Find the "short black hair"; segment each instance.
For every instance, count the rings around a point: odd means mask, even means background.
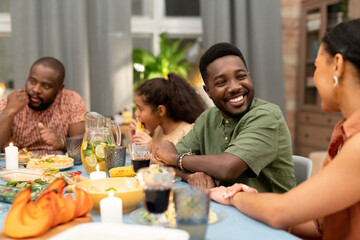
[[[215,44],[208,49],[203,55],[200,60],[200,63],[199,68],[204,82],[207,86],[207,69],[208,65],[217,59],[225,56],[232,55],[240,57],[240,58],[243,62],[246,68],[247,68],[247,66],[244,58],[241,52],[238,48],[231,44],[230,43],[222,42],[223,43],[219,43]]]
[[[57,59],[52,57],[43,57],[39,59],[32,64],[31,69],[36,65],[40,65],[51,68],[52,69],[59,73],[59,83],[60,85],[63,84],[65,76],[65,68],[63,64]]]

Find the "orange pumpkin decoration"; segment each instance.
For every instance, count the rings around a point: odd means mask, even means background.
[[[80,217],[85,215],[91,210],[93,206],[93,202],[92,199],[88,193],[87,195],[87,192],[79,188],[75,188],[74,192],[75,192],[76,199],[75,200],[75,218]]]
[[[18,194],[13,203],[12,207],[7,216],[5,220],[4,227],[4,231],[7,236],[14,238],[22,238],[32,236],[38,236],[44,233],[50,229],[52,223],[53,213],[48,202],[43,205],[35,205],[31,200],[31,186],[23,190]]]
[[[75,202],[70,194],[63,197],[63,190],[67,184],[63,178],[58,178],[50,184],[44,192],[37,198],[34,203],[31,199],[31,187],[26,188],[19,193],[14,200],[12,207],[5,220],[4,229],[5,234],[10,237],[15,238],[35,237],[43,234],[51,228],[59,224],[65,223],[77,217],[84,216],[92,209],[93,205],[91,197],[83,189],[75,189],[75,195],[76,197]]]

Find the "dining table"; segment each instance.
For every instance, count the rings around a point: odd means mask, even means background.
[[[284,230],[275,229],[263,223],[249,217],[242,213],[232,206],[223,205],[213,201],[210,204],[210,209],[214,209],[214,213],[219,214],[219,221],[208,225],[206,236],[206,240],[220,240],[224,239],[228,240],[235,239],[244,239],[261,240],[265,239],[269,240],[274,239],[278,240],[285,239],[300,239]],[[83,176],[89,177],[84,168],[83,165],[75,165],[63,171],[72,172],[81,171]],[[123,223],[128,224],[140,224],[131,217],[131,212],[123,215]],[[93,222],[102,222],[99,213],[91,211],[92,219]],[[4,222],[8,211],[0,214],[0,230],[4,229]],[[180,188],[185,187],[189,184],[183,181],[179,181],[174,184],[173,188]],[[130,158],[127,153],[125,166],[131,164]],[[0,203],[7,206],[11,209],[11,204],[7,203]],[[4,165],[6,161],[0,161],[0,165]],[[144,206],[140,203],[137,209],[138,209]]]

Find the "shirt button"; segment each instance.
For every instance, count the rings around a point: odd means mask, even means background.
[[[228,140],[228,137],[225,137],[225,140]]]
[[[230,122],[227,120],[225,120],[225,123],[228,124]]]

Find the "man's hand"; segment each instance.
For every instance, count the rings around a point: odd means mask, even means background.
[[[210,176],[203,172],[195,172],[197,173],[190,174],[187,181],[188,181],[188,184],[192,186],[200,186],[205,187],[209,189],[215,187],[215,183],[211,176]]]
[[[29,99],[28,95],[24,89],[16,89],[9,94],[7,98],[7,103],[6,108],[9,113],[14,115],[19,112],[23,110],[29,103]]]
[[[51,146],[52,146],[56,149],[58,149],[63,150],[65,146],[64,145],[64,140],[59,136],[51,129],[45,126],[40,122],[38,124],[40,135],[44,142]]]
[[[160,161],[167,165],[174,166],[176,166],[176,160],[179,155],[179,154],[176,149],[174,144],[171,142],[166,140],[159,146],[154,154],[155,159],[158,161]]]

